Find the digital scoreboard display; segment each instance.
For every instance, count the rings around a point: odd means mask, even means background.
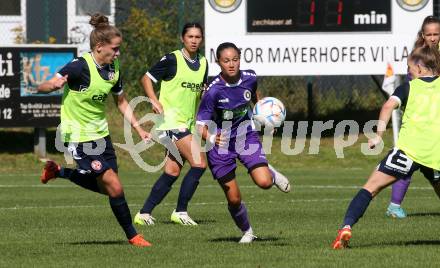
[[[252,0],[246,2],[247,32],[249,33],[314,32],[391,32],[391,0],[376,0],[372,1],[360,0],[256,0]]]

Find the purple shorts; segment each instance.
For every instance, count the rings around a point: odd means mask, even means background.
[[[219,148],[217,145],[207,152],[207,156],[208,164],[213,176],[217,180],[221,179],[227,176],[233,176],[235,179],[236,159],[238,159],[249,171],[258,166],[267,166],[268,162],[264,152],[257,132],[251,131],[246,134],[246,138],[240,137],[232,138],[229,142],[228,148]]]

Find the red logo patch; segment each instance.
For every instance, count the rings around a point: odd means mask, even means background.
[[[101,170],[102,166],[101,162],[97,160],[93,160],[95,161],[92,161],[91,166],[93,170],[97,171]]]

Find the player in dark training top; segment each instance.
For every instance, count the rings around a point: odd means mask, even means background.
[[[145,91],[151,102],[154,112],[163,115],[163,119],[155,125],[160,142],[167,148],[167,155],[163,172],[154,184],[143,206],[135,216],[134,223],[141,225],[153,225],[155,220],[152,216],[152,211],[166,196],[179,176],[183,167],[184,161],[188,161],[191,167],[184,177],[182,181],[176,207],[171,214],[171,221],[178,224],[193,226],[198,225],[189,215],[187,211],[188,205],[197,188],[199,181],[207,166],[205,156],[201,151],[200,145],[194,143],[193,134],[195,123],[195,118],[201,95],[207,81],[207,62],[204,56],[198,52],[203,39],[203,31],[201,25],[197,23],[186,23],[183,28],[181,36],[183,48],[166,55],[143,76],[141,81]],[[157,99],[152,82],[160,82],[160,95]]]
[[[123,93],[118,58],[120,54],[119,50],[122,40],[121,32],[115,27],[108,24],[108,18],[100,14],[95,14],[90,18],[90,23],[94,28],[90,35],[91,52],[85,54],[81,57],[75,59],[60,70],[56,76],[39,86],[38,91],[43,92],[50,92],[64,87],[61,110],[61,137],[77,164],[77,169],[64,168],[52,161],[47,161],[41,177],[41,182],[45,184],[56,177],[67,179],[86,189],[109,196],[109,203],[114,214],[123,229],[130,244],[141,247],[152,246],[141,235],[137,233],[132,223],[130,212],[118,174],[118,169],[116,155],[109,135],[109,131],[105,113],[106,99],[111,92],[120,111],[135,129],[142,139],[149,140],[151,135],[140,127]]]
[[[426,46],[413,49],[408,59],[408,69],[414,79],[398,87],[393,94],[382,107],[379,117],[379,123],[377,129],[377,136],[367,141],[371,149],[382,142],[382,137],[385,131],[393,110],[400,106],[406,106],[402,121],[402,125],[396,145],[372,172],[367,181],[354,197],[347,208],[343,222],[332,245],[333,249],[346,249],[352,236],[352,228],[365,213],[371,201],[375,197],[385,188],[400,179],[411,177],[415,171],[420,170],[429,181],[437,194],[440,198],[440,152],[440,110],[438,109],[440,96],[440,55],[437,48]]]
[[[215,146],[207,152],[208,164],[213,176],[221,186],[226,196],[228,203],[228,209],[236,225],[244,233],[239,243],[251,243],[255,238],[249,220],[246,207],[242,200],[235,173],[237,158],[247,169],[252,179],[260,188],[269,189],[274,184],[283,192],[290,192],[290,184],[287,178],[269,166],[257,132],[253,126],[251,103],[257,102],[257,78],[254,70],[240,70],[240,50],[232,43],[221,43],[216,52],[217,60],[222,72],[214,78],[202,99],[197,116],[197,124],[203,138]]]
[[[429,46],[439,48],[440,32],[440,21],[437,17],[431,16],[427,16],[424,20],[420,29],[417,35],[417,38],[413,49],[425,46]],[[406,213],[401,206],[401,204],[409,187],[411,180],[411,176],[402,178],[397,181],[392,185],[391,198],[390,203],[385,214],[394,218],[406,218]],[[411,74],[409,73],[407,78],[411,79]],[[406,105],[402,105],[403,107]]]

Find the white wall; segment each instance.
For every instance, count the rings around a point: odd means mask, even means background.
[[[89,35],[92,29],[91,25],[88,24],[90,17],[88,16],[76,16],[76,0],[65,0],[67,3],[67,15],[68,13],[67,23],[68,43],[77,45],[79,55],[90,50],[89,47]],[[21,27],[23,37],[26,38],[26,1],[32,1],[30,0],[21,0],[21,16],[0,16],[0,45],[5,46],[11,46],[17,44],[15,41],[16,34],[13,30],[14,28]],[[110,7],[111,13],[109,17],[110,23],[114,25],[115,19],[115,0],[110,0]],[[7,0],[0,0],[5,1]]]
[[[428,15],[432,15],[433,9],[432,0],[421,10],[413,12],[406,11],[399,6],[396,0],[391,0],[392,21],[391,32],[321,33],[254,33],[250,34],[246,32],[246,3],[253,0],[243,0],[240,6],[235,11],[228,13],[221,13],[213,9],[208,0],[205,0],[205,42],[206,56],[210,64],[209,75],[217,75],[220,71],[214,60],[213,53],[219,44],[226,41],[235,43],[242,51],[241,65],[242,69],[253,69],[260,75],[274,76],[279,75],[360,75],[383,74],[389,61],[397,74],[406,74],[406,57],[411,50],[418,31],[424,18]],[[327,52],[326,57],[315,59],[309,55],[314,52]],[[271,57],[279,51],[279,57]]]

